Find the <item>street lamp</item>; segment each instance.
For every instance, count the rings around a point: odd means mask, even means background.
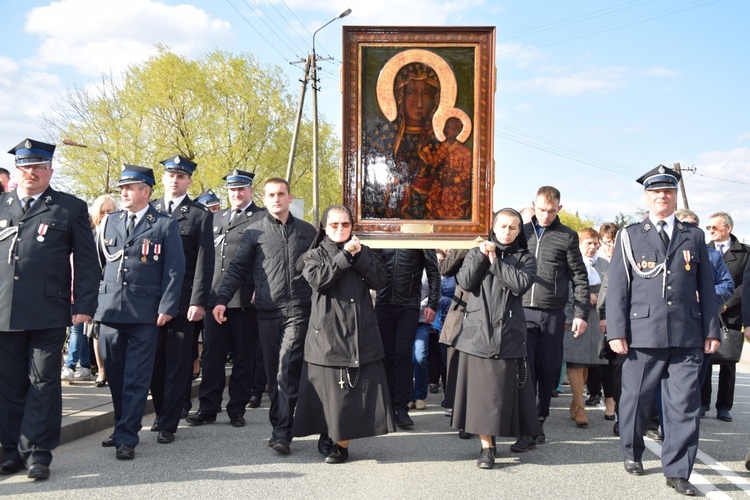
[[[336,17],[332,19],[315,31],[312,38],[312,56],[311,60],[313,100],[313,176],[312,181],[313,197],[313,224],[317,228],[319,220],[319,205],[318,194],[319,196],[318,175],[319,162],[318,155],[318,112],[317,95],[318,91],[317,82],[317,58],[315,48],[315,37],[318,32],[333,22],[349,15],[353,10],[347,9]]]
[[[106,150],[89,146],[85,144],[80,143],[67,138],[64,138],[62,142],[66,145],[76,147],[89,149],[100,153],[104,154],[106,158],[106,172],[105,189],[103,193],[110,194],[110,165],[111,161],[110,154]]]

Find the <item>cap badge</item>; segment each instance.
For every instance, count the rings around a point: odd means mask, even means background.
[[[178,165],[180,164],[180,157],[178,156],[176,156],[173,161],[174,161],[175,164]]]
[[[24,147],[27,149],[31,149],[32,147],[32,146],[31,142],[27,139],[24,144]]]
[[[663,165],[660,165],[658,171],[661,174],[665,173],[665,169]]]

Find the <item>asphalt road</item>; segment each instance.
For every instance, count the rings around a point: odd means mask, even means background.
[[[181,426],[172,445],[156,444],[156,434],[149,431],[153,416],[145,417],[135,461],[116,461],[113,448],[101,448],[100,441],[109,435],[110,429],[61,446],[55,451],[50,481],[34,482],[21,473],[0,480],[0,495],[34,499],[197,498],[322,498],[345,499],[389,498],[551,498],[558,499],[607,498],[678,498],[677,494],[666,486],[658,456],[660,446],[651,440],[644,459],[645,475],[636,478],[624,473],[618,439],[612,435],[612,423],[603,419],[603,407],[589,409],[590,427],[579,430],[569,418],[568,410],[570,393],[553,400],[553,412],[545,427],[548,443],[522,455],[509,452],[510,438],[498,440],[499,456],[494,470],[478,470],[479,439],[460,440],[439,405],[442,395],[430,393],[427,410],[411,412],[415,428],[381,437],[352,441],[349,461],[344,464],[325,464],[316,449],[317,438],[295,439],[290,456],[281,456],[265,445],[270,433],[267,399],[262,408],[246,411],[247,427],[232,428],[225,413],[221,413],[216,423],[199,427]],[[701,493],[712,498],[744,498],[750,495],[750,473],[744,469],[743,459],[750,446],[750,368],[738,364],[738,377],[732,423],[717,421],[714,409],[702,420],[700,451],[691,481],[700,489]]]

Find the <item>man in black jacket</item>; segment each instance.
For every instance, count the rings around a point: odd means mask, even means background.
[[[305,339],[310,315],[312,289],[296,267],[296,262],[310,246],[317,232],[312,225],[293,216],[289,210],[292,199],[288,182],[280,178],[271,178],[265,182],[263,199],[268,215],[246,228],[239,247],[222,281],[213,311],[214,319],[220,324],[226,321],[227,305],[240,287],[244,277],[251,277],[255,292],[255,305],[271,404],[269,416],[274,431],[268,445],[281,454],[289,454],[294,411],[296,406],[302,365]]]
[[[535,214],[531,222],[524,225],[524,231],[531,251],[537,259],[537,281],[523,297],[527,326],[527,351],[530,370],[537,394],[537,412],[541,426],[549,415],[549,409],[552,392],[559,379],[563,353],[563,337],[566,329],[564,309],[568,300],[568,284],[572,281],[574,296],[574,317],[571,328],[575,337],[586,332],[590,302],[587,270],[583,262],[577,233],[561,223],[558,214],[561,209],[559,190],[551,186],[542,186],[538,191],[533,206]],[[545,435],[543,430],[537,437],[537,443],[544,443]]]
[[[719,304],[722,318],[728,329],[742,330],[743,323],[742,306],[742,291],[743,275],[750,253],[747,246],[741,243],[731,232],[733,228],[733,220],[727,212],[717,212],[710,216],[707,230],[712,241],[709,246],[720,251],[734,282],[735,290],[731,298],[724,304]],[[721,364],[720,368],[716,401],[717,419],[728,422],[732,422],[732,415],[728,412],[732,409],[734,397],[736,373],[736,364]],[[701,417],[710,407],[712,388],[712,368],[710,364],[701,391]]]
[[[425,321],[430,323],[434,320],[438,307],[441,289],[441,278],[439,273],[436,254],[434,250],[401,249],[403,250],[380,250],[379,254],[388,269],[388,285],[377,292],[375,309],[385,352],[385,365],[392,405],[396,414],[396,424],[400,427],[411,427],[413,423],[408,414],[408,405],[414,392],[412,354],[419,321],[423,271],[426,271],[429,283],[429,293],[428,304],[424,311]]]

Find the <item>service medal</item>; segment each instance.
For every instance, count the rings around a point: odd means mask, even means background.
[[[6,228],[8,225],[8,221],[6,220],[0,220],[0,228]]]
[[[683,257],[685,261],[685,270],[689,272],[691,268],[690,263],[691,258],[689,250],[683,250]]]
[[[154,261],[158,261],[159,260],[159,256],[161,252],[161,244],[154,244],[154,255],[153,259]]]
[[[648,264],[648,268],[651,269],[655,268],[656,263],[654,262],[649,262]]]
[[[641,268],[648,268],[648,262],[644,260],[641,263]]]
[[[46,233],[48,228],[48,224],[40,223],[38,230],[38,232],[37,241],[42,242],[45,240],[44,236]]]
[[[149,248],[150,242],[147,238],[142,241],[142,255],[141,262],[147,262],[147,256],[149,253]]]

